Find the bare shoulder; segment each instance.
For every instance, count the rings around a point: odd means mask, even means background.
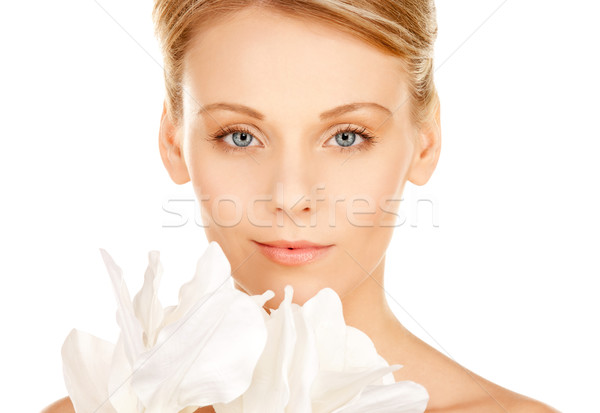
[[[410,339],[415,336],[409,335],[408,345],[413,358],[391,358],[390,364],[401,364],[405,367],[393,373],[396,381],[411,380],[423,385],[429,393],[429,401],[426,412],[432,413],[560,413],[560,411],[540,401],[508,389],[479,375],[417,338]],[[405,344],[403,351],[408,348]]]
[[[73,405],[69,397],[67,396],[63,398],[56,401],[45,408],[40,413],[75,413]]]
[[[539,401],[522,396],[518,397],[508,396],[503,398],[499,397],[495,398],[491,397],[478,399],[466,400],[462,402],[451,405],[430,408],[428,407],[425,413],[561,413],[561,412]]]
[[[516,392],[512,391],[479,376],[473,373],[482,389],[485,388],[486,396],[475,396],[471,401],[474,408],[472,412],[489,413],[501,412],[520,413],[560,413],[559,411],[540,401]]]
[[[488,402],[491,404],[502,405],[504,411],[508,411],[512,413],[560,413],[559,411],[540,401],[516,392],[512,391],[479,376],[475,375],[487,389],[489,395]]]
[[[560,413],[559,411],[540,401],[508,389],[477,374],[448,357],[416,337],[413,342],[409,342],[412,358],[390,357],[389,364],[400,364],[405,367],[393,373],[396,381],[411,380],[423,385],[427,390],[430,396],[426,412],[432,413]],[[406,351],[407,345],[402,348]]]
[[[514,406],[512,412],[517,413],[562,413],[554,408],[542,402],[532,399],[526,398],[528,399],[517,402]]]
[[[508,412],[513,413],[562,413],[546,404],[540,401],[512,391],[484,379],[479,376],[479,378],[487,383],[486,388],[487,396],[473,398],[465,404],[470,408],[462,410],[466,411],[482,413],[504,413]]]

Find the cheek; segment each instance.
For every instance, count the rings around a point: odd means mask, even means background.
[[[218,163],[205,162],[193,168],[191,179],[196,197],[201,204],[202,218],[205,226],[226,229],[230,229],[239,226],[244,220],[247,215],[248,193],[253,193],[253,187],[244,177],[238,175],[229,168],[224,168]]]
[[[203,223],[205,227],[232,228],[240,225],[246,215],[245,211],[248,203],[248,196],[258,190],[253,185],[256,181],[248,174],[247,166],[242,165],[248,160],[238,158],[239,162],[233,161],[230,155],[221,153],[213,147],[213,144],[201,138],[200,131],[191,131],[184,147],[186,160],[190,177],[197,200],[201,207]]]
[[[381,225],[387,226],[392,224],[396,217],[393,213],[399,206],[403,188],[409,167],[410,154],[405,148],[391,148],[380,151],[377,156],[363,162],[356,162],[339,171],[335,182],[331,186],[335,188],[336,196],[345,200],[337,205],[336,215],[345,220],[347,224],[355,228],[374,229]]]

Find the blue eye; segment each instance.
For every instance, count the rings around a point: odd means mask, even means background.
[[[220,141],[227,142],[227,138],[230,134],[232,143],[225,143],[225,151],[244,151],[246,147],[257,146],[261,145],[250,145],[254,140],[258,141],[246,127],[224,127],[214,134],[208,136],[211,141]]]
[[[337,143],[341,146],[346,147],[351,146],[356,140],[356,138],[357,134],[352,132],[343,132],[335,135],[335,139]]]
[[[238,146],[244,147],[248,146],[251,142],[253,137],[251,134],[244,132],[234,132],[232,135],[232,139],[234,143]]]
[[[346,152],[356,150],[364,150],[369,148],[377,142],[377,137],[367,132],[365,128],[352,127],[350,124],[348,126],[340,128],[332,138],[339,146],[338,148],[340,152]],[[359,144],[354,145],[358,138]]]

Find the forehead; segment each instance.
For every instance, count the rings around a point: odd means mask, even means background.
[[[375,47],[332,26],[312,20],[285,15],[265,8],[248,7],[238,12],[219,19],[201,27],[190,44],[185,56],[183,81],[186,88],[200,105],[220,101],[230,101],[254,107],[274,115],[279,111],[289,113],[319,113],[332,107],[353,102],[376,102],[391,109],[406,97],[406,85],[399,58],[385,54]]]

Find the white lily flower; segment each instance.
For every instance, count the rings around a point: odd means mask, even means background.
[[[302,306],[292,303],[293,288],[289,285],[284,288],[285,296],[278,309],[272,311],[266,318],[268,333],[267,343],[255,369],[251,385],[246,392],[232,402],[212,405],[217,413],[356,413],[360,412],[393,413],[423,413],[430,398],[424,387],[411,381],[394,382],[393,371],[400,369],[401,365],[389,365],[377,352],[371,339],[359,330],[345,324],[341,301],[335,291],[329,288],[322,289]]]
[[[195,407],[230,402],[240,395],[249,387],[255,365],[263,351],[267,338],[262,305],[274,295],[271,291],[252,297],[233,288],[230,278],[230,265],[219,245],[212,241],[198,262],[194,278],[180,288],[178,305],[163,309],[157,297],[157,292],[162,272],[158,251],[151,251],[143,285],[132,302],[122,276],[122,271],[104,249],[100,250],[110,275],[118,303],[117,319],[121,332],[117,345],[73,329],[62,346],[63,368],[66,387],[77,413],[172,413],[193,411]]]
[[[71,331],[62,347],[63,367],[66,386],[77,413],[191,413],[199,406],[212,405],[217,413],[357,413],[366,411],[378,413],[423,413],[430,397],[424,387],[411,381],[394,382],[393,372],[403,366],[388,364],[377,352],[370,338],[359,330],[345,324],[341,301],[332,289],[324,288],[302,306],[292,303],[293,288],[285,286],[285,296],[279,307],[268,314],[262,307],[274,294],[269,290],[261,295],[249,296],[233,288],[230,278],[230,265],[218,244],[212,241],[197,265],[195,276],[180,288],[178,305],[163,309],[157,296],[162,270],[158,251],[151,251],[143,285],[132,301],[119,268],[105,250],[100,250],[110,275],[118,301],[117,319],[121,332],[116,345],[76,330]]]

